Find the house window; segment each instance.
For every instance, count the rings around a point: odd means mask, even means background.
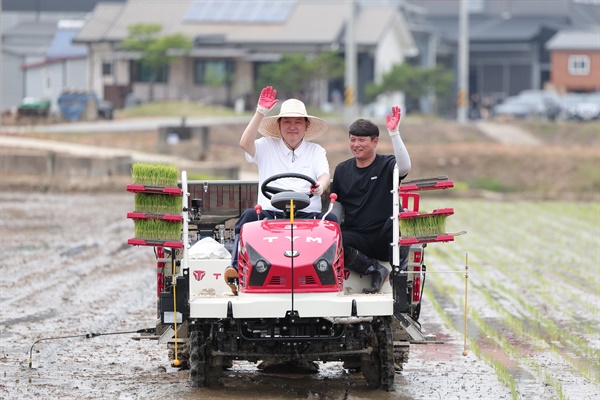
[[[44,93],[47,94],[51,92],[52,88],[52,77],[48,70],[44,69],[42,73],[43,79],[43,83]]]
[[[154,70],[144,65],[137,61],[130,61],[130,82],[149,82],[153,80],[154,82],[165,83],[168,81],[168,65],[164,65],[156,70]],[[154,80],[152,78],[154,74]]]
[[[205,84],[213,86],[223,85],[228,81],[228,73],[231,69],[231,62],[227,60],[196,60],[194,63],[194,82],[197,84]]]
[[[590,71],[590,61],[589,56],[585,55],[570,55],[568,61],[568,70],[570,75],[589,75]]]
[[[103,63],[102,64],[102,75],[105,76],[112,76],[113,72],[113,65],[114,64],[105,62]]]

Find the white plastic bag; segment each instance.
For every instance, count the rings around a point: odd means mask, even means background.
[[[229,251],[223,245],[212,238],[207,237],[200,240],[193,245],[189,250],[189,259],[230,259],[231,255]]]

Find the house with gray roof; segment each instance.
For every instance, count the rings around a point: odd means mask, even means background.
[[[478,94],[480,98],[489,95],[493,100],[498,101],[527,89],[543,89],[550,84],[553,67],[550,60],[550,52],[546,45],[559,31],[575,27],[600,25],[600,3],[596,0],[470,0],[467,2],[469,19],[469,90],[471,94]],[[431,33],[437,37],[436,61],[457,70],[458,61],[459,23],[459,0],[410,0],[410,3],[426,10],[426,25]]]
[[[171,65],[154,87],[154,98],[159,99],[178,99],[209,100],[216,103],[231,104],[235,99],[256,93],[255,80],[258,67],[262,64],[280,60],[284,53],[301,53],[311,55],[334,50],[344,51],[347,7],[345,2],[325,0],[319,2],[302,0],[280,2],[213,0],[182,0],[175,2],[154,2],[130,0],[124,4],[99,3],[74,41],[89,47],[89,86],[97,93],[116,104],[123,100],[110,98],[114,94],[122,95],[130,89],[137,98],[148,99],[150,87],[147,77],[141,71],[137,60],[139,55],[123,51],[119,44],[128,36],[128,26],[141,23],[156,23],[163,27],[162,34],[182,33],[193,39],[194,49]],[[395,5],[375,3],[371,5],[358,6],[355,19],[358,83],[357,97],[359,101],[363,98],[365,85],[378,79],[394,65],[416,55],[418,51],[403,15]],[[211,85],[206,75],[210,71],[230,71],[234,80],[219,86]],[[329,82],[325,90],[343,90],[343,82]],[[327,99],[329,93],[320,93],[318,97]]]

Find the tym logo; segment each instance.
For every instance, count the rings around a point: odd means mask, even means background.
[[[195,270],[194,272],[193,270],[193,275],[196,280],[196,281],[200,281],[205,277],[206,273],[205,271],[199,270]]]
[[[322,238],[318,237],[305,237],[305,242],[309,243],[311,242],[322,243]],[[265,240],[269,242],[269,243],[273,243],[276,240],[280,238],[278,237],[264,237],[263,240]],[[289,241],[295,242],[296,240],[297,239],[301,237],[297,236],[292,237],[288,236],[284,236],[284,238],[285,238]]]

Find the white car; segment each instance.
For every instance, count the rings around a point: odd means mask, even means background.
[[[574,109],[574,113],[576,118],[584,121],[588,121],[600,118],[600,92],[596,92],[585,96],[580,103],[576,105]]]

